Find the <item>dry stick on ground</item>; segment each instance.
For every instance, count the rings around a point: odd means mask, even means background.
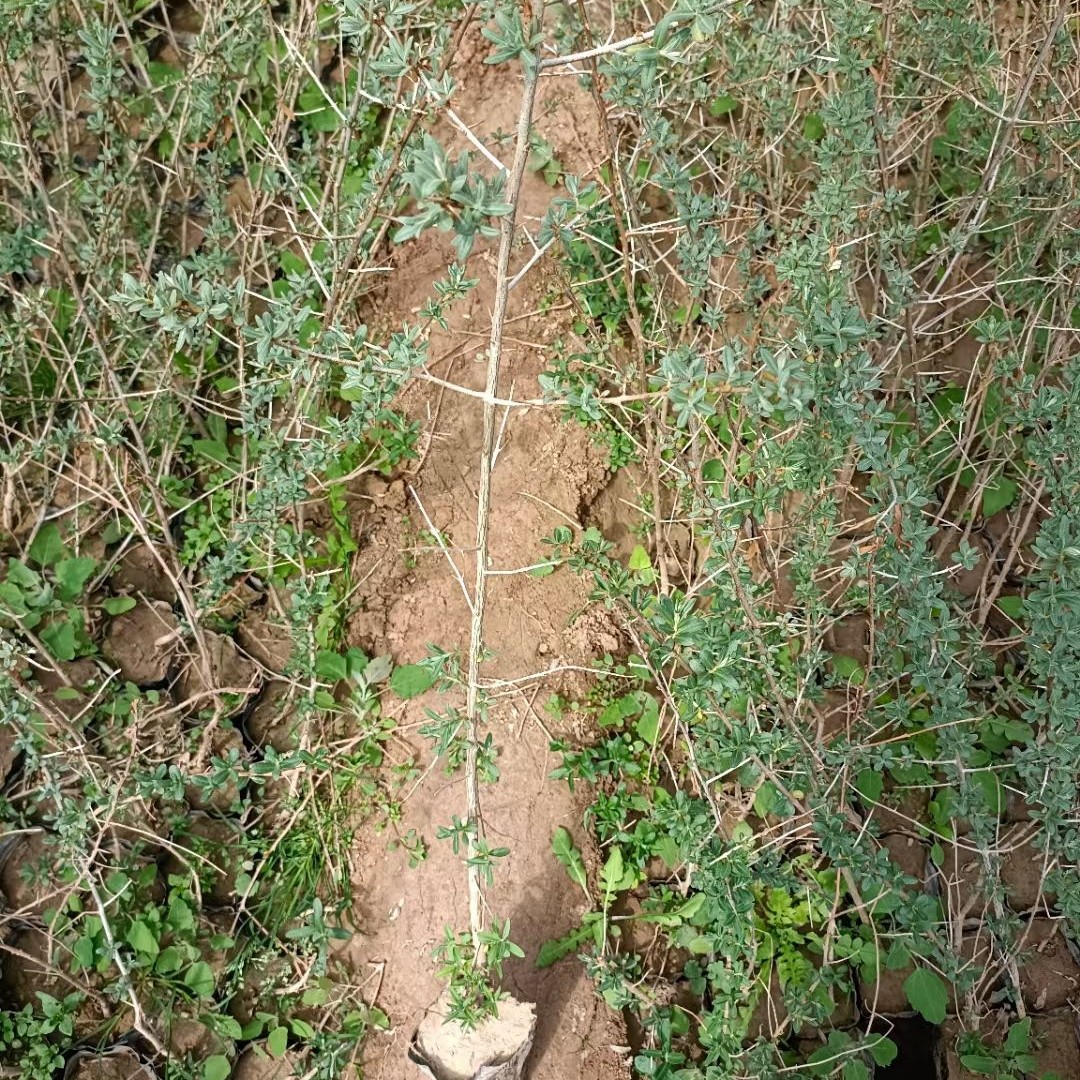
[[[498,379],[509,292],[509,265],[515,232],[518,204],[530,148],[529,138],[540,65],[535,56],[523,63],[524,77],[514,157],[505,198],[511,209],[502,219],[496,270],[495,294],[483,408],[482,443],[477,503],[476,566],[468,660],[468,680],[466,704],[467,749],[466,762],[466,791],[469,831],[467,839],[470,928],[479,966],[482,955],[479,937],[483,927],[480,869],[476,858],[481,826],[478,784],[478,727],[480,667],[483,645],[483,623],[486,599],[488,544],[493,456],[495,445]],[[534,23],[538,26],[542,18],[543,2],[535,6]]]

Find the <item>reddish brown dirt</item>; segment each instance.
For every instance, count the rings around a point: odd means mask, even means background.
[[[233,1069],[230,1080],[293,1080],[304,1073],[304,1066],[288,1051],[283,1059],[275,1059],[258,1050],[252,1048],[245,1051],[238,1059]]]
[[[499,782],[481,791],[488,842],[510,848],[485,896],[494,917],[511,919],[512,937],[525,951],[525,959],[506,965],[505,988],[520,999],[537,1003],[538,1028],[528,1074],[532,1080],[626,1077],[623,1025],[599,1002],[579,963],[571,959],[542,972],[533,967],[539,946],[577,926],[587,902],[552,856],[549,837],[562,825],[584,846],[580,801],[549,774],[559,760],[548,749],[549,736],[581,734],[555,730],[542,712],[551,691],[584,685],[583,667],[623,644],[613,619],[588,605],[584,584],[564,568],[542,579],[518,573],[490,578],[484,640],[495,656],[484,667],[485,679],[519,680],[556,669],[553,674],[495,689],[489,724],[498,748]],[[350,642],[373,652],[390,652],[400,664],[421,659],[429,642],[466,654],[470,613],[457,574],[471,587],[482,413],[480,401],[419,381],[406,390],[400,405],[430,433],[419,469],[390,483],[369,477],[357,502],[357,580],[363,580],[350,626]],[[385,837],[369,836],[357,857],[358,934],[347,949],[367,997],[389,1014],[393,1030],[368,1038],[363,1065],[366,1080],[394,1080],[415,1074],[404,1053],[419,1022],[441,991],[432,954],[447,925],[462,930],[468,922],[465,869],[446,841],[435,840],[437,828],[466,813],[463,776],[446,776],[415,729],[426,720],[423,708],[462,704],[430,694],[402,709],[398,728],[426,773],[405,800],[401,830],[415,829],[429,845],[427,861],[410,871],[404,851],[388,851]],[[550,551],[540,541],[557,526],[577,522],[608,481],[605,457],[579,428],[563,423],[556,408],[531,408],[499,416],[501,446],[493,476],[490,568],[509,571],[545,560]],[[546,277],[542,262],[511,296],[499,394],[517,398],[536,397],[550,341],[569,334],[573,314]],[[494,260],[489,250],[475,252],[467,271],[481,283],[450,315],[449,330],[432,335],[430,373],[476,390],[482,386],[493,296]],[[491,137],[515,130],[520,90],[511,73],[483,66],[479,52],[468,55],[454,107],[465,124],[496,153],[508,160],[513,148]],[[567,79],[543,84],[536,109],[538,132],[553,143],[566,167],[587,174],[597,161],[593,102]],[[453,258],[441,237],[425,237],[401,249],[376,318],[388,326],[413,321]],[[527,177],[519,221],[531,230],[554,193],[538,175]],[[442,533],[449,550],[408,554],[431,525]],[[532,249],[525,244],[514,257],[520,267]]]
[[[150,1066],[140,1062],[137,1056],[131,1050],[120,1049],[96,1056],[90,1055],[74,1059],[69,1068],[69,1080],[153,1080],[154,1074]]]
[[[1078,1033],[1075,1012],[1063,1010],[1057,1013],[1033,1017],[1031,1029],[1031,1047],[1038,1066],[1028,1075],[1037,1076],[1054,1076],[1062,1080],[1080,1080],[1080,1058],[1077,1054],[1076,1045]],[[976,1073],[964,1067],[957,1052],[957,1042],[964,1030],[975,1030],[988,1048],[1001,1047],[1009,1021],[1008,1013],[992,1013],[968,1026],[959,1019],[949,1018],[941,1029],[938,1045],[938,1076],[943,1080],[973,1080],[985,1074]]]

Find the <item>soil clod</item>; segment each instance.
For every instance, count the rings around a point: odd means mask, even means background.
[[[170,671],[177,644],[178,621],[167,603],[160,601],[150,601],[139,604],[112,620],[106,633],[103,651],[108,659],[117,665],[124,680],[141,687],[149,686],[163,681]]]
[[[456,1022],[445,1022],[446,1001],[442,998],[421,1022],[408,1054],[423,1076],[436,1080],[518,1080],[522,1076],[535,1034],[536,1018],[534,1005],[508,998],[500,1002],[498,1016],[488,1019],[472,1030],[466,1030]]]
[[[119,1048],[101,1054],[81,1053],[74,1055],[67,1064],[64,1073],[64,1080],[156,1080],[157,1076],[150,1065],[142,1062],[134,1052],[127,1048]]]

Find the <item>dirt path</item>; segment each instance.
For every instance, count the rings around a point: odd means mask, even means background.
[[[480,792],[488,840],[511,849],[487,895],[495,916],[511,918],[512,936],[527,955],[506,967],[506,990],[537,1005],[538,1027],[529,1073],[532,1080],[625,1077],[622,1026],[599,1002],[580,965],[569,959],[543,972],[533,966],[538,947],[577,925],[587,903],[551,855],[550,835],[564,825],[583,843],[582,806],[562,782],[548,779],[558,759],[548,751],[549,736],[576,734],[553,729],[542,708],[550,692],[582,684],[583,674],[565,671],[496,691],[489,723],[498,751],[499,782]],[[439,551],[408,557],[428,523],[444,534],[463,581],[471,583],[481,433],[480,401],[421,382],[406,391],[401,406],[433,436],[417,476],[387,482],[370,479],[357,504],[357,579],[363,578],[349,641],[407,663],[423,657],[428,642],[466,653],[470,614],[457,576]],[[390,1080],[415,1075],[404,1054],[416,1025],[441,992],[431,955],[446,925],[462,930],[468,921],[463,865],[435,830],[465,812],[464,778],[432,768],[430,748],[417,731],[427,707],[455,704],[430,695],[409,704],[399,717],[399,730],[427,772],[405,802],[401,830],[416,829],[430,848],[426,861],[410,871],[404,851],[387,852],[385,836],[370,836],[357,858],[358,934],[349,949],[358,978],[392,1020],[393,1031],[369,1039],[365,1053],[366,1080]],[[581,429],[562,423],[555,409],[514,410],[506,417],[492,483],[491,567],[505,571],[539,562],[549,553],[540,540],[558,525],[575,522],[608,482],[606,459]],[[618,630],[602,613],[589,609],[583,584],[564,569],[540,580],[526,574],[495,576],[490,583],[484,642],[496,654],[484,670],[487,678],[516,680],[555,668],[583,666],[619,646]],[[542,262],[511,297],[500,394],[536,397],[547,345],[570,332],[571,309],[548,290]],[[433,335],[431,373],[470,388],[481,389],[493,294],[493,258],[482,250],[470,259],[467,272],[481,283],[450,315],[448,331]],[[513,149],[494,136],[514,130],[520,86],[511,71],[482,65],[483,47],[474,45],[453,104],[460,117],[485,144],[508,159]],[[537,131],[552,143],[568,170],[586,173],[597,164],[594,104],[571,80],[542,84],[537,106]],[[378,315],[390,326],[412,321],[453,258],[448,242],[427,236],[402,248]],[[520,221],[531,229],[555,192],[536,174],[527,179]],[[532,249],[526,245],[516,256],[520,266]]]

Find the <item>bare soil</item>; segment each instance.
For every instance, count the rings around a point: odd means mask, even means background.
[[[134,1052],[121,1048],[104,1054],[96,1055],[89,1054],[74,1058],[65,1074],[66,1080],[153,1080],[154,1074],[150,1067],[140,1062]]]
[[[277,1059],[272,1058],[259,1049],[252,1047],[240,1055],[233,1069],[231,1080],[291,1080],[304,1074],[304,1066],[293,1057],[288,1051],[283,1058]]]

